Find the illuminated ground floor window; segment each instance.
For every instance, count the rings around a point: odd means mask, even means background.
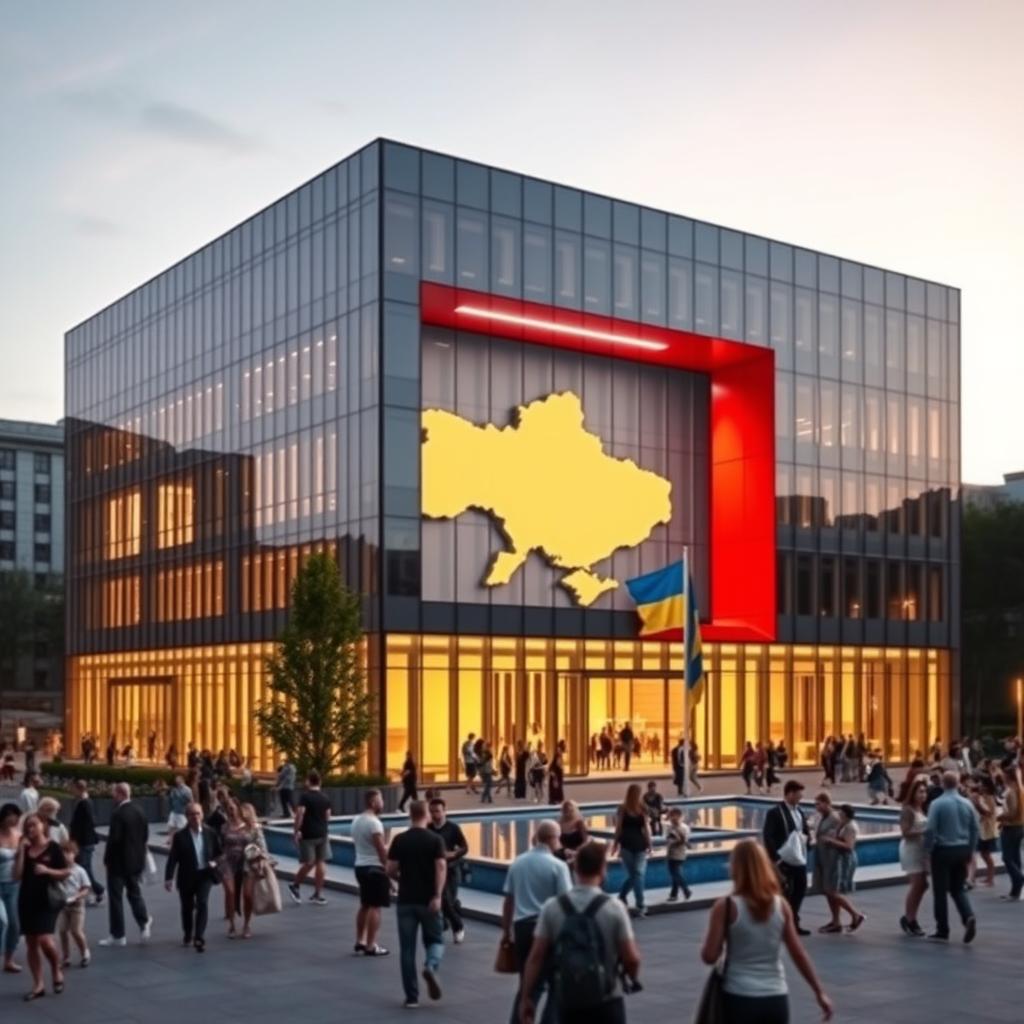
[[[644,746],[640,761],[661,766],[682,731],[682,650],[679,644],[533,638],[392,635],[368,640],[368,683],[379,702],[381,730],[366,752],[364,766],[397,776],[407,749],[416,756],[424,782],[459,778],[459,747],[470,731],[499,745],[524,740],[551,748],[564,739],[570,774],[591,772],[591,738],[609,724],[618,728],[628,721]],[[733,769],[745,741],[785,741],[793,765],[814,765],[823,736],[861,733],[891,761],[905,761],[950,735],[950,673],[948,652],[940,649],[704,644],[706,678],[703,699],[691,709],[693,732],[705,769]],[[266,695],[264,662],[274,645],[254,643],[82,656],[69,659],[66,746],[74,755],[85,732],[95,733],[102,749],[112,735],[121,749],[130,743],[141,757],[153,732],[159,759],[173,742],[182,761],[189,741],[212,750],[235,749],[260,772],[275,768],[275,753],[257,729],[252,710]]]

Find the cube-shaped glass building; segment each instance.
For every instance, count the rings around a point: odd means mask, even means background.
[[[824,736],[858,734],[892,760],[908,760],[959,723],[959,290],[671,213],[379,139],[69,331],[66,337],[68,587],[67,745],[74,751],[87,732],[163,756],[169,746],[235,749],[265,771],[275,760],[251,713],[266,696],[265,660],[287,615],[290,583],[310,551],[332,551],[347,584],[363,595],[366,669],[380,721],[365,766],[395,772],[410,749],[427,781],[457,778],[461,740],[470,732],[500,742],[565,743],[570,773],[594,771],[594,736],[630,721],[648,762],[661,764],[682,730],[682,647],[676,639],[643,639],[625,581],[688,556],[702,624],[705,684],[691,721],[704,768],[733,768],[745,741],[785,741],[793,764],[814,764]]]

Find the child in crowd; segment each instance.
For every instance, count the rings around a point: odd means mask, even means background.
[[[643,802],[649,820],[651,835],[662,835],[662,820],[664,813],[664,799],[657,789],[657,782],[652,780],[647,783],[647,790],[643,797]]]
[[[90,952],[85,932],[85,915],[86,899],[91,890],[91,883],[88,875],[82,866],[74,862],[78,852],[77,844],[70,839],[61,844],[68,864],[72,865],[71,874],[59,884],[64,894],[66,902],[59,915],[57,929],[61,940],[63,967],[68,967],[70,963],[70,942],[72,938],[81,955],[80,967],[85,968],[90,964]]]
[[[684,879],[683,866],[688,853],[690,828],[682,819],[682,810],[678,807],[672,807],[668,813],[668,824],[665,832],[667,864],[673,887],[667,901],[672,902],[678,901],[680,889],[687,901],[691,898],[692,892]]]

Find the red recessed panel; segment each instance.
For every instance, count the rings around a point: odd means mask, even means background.
[[[549,346],[708,373],[711,381],[710,438],[710,555],[711,603],[701,611],[709,619],[702,627],[703,637],[713,641],[773,641],[776,634],[774,407],[774,356],[771,350],[725,339],[715,338],[432,283],[421,282],[421,318],[424,323]]]

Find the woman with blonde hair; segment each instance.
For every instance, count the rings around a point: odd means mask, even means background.
[[[240,808],[247,844],[244,849],[244,862],[241,892],[241,908],[243,919],[242,939],[251,938],[251,919],[253,915],[255,886],[258,877],[261,877],[268,861],[269,855],[262,828],[258,822],[254,806],[250,803],[243,803]]]
[[[589,838],[588,829],[577,804],[571,800],[566,800],[562,803],[559,821],[561,847],[559,854],[564,859],[571,864],[576,852]]]
[[[624,800],[617,810],[614,838],[610,853],[613,857],[618,851],[626,876],[618,896],[624,904],[628,904],[628,894],[631,888],[635,895],[637,914],[641,917],[648,915],[645,903],[644,882],[646,865],[652,844],[649,820],[643,803],[641,786],[635,782],[628,786]]]
[[[716,964],[727,949],[723,988],[724,1021],[728,1024],[745,1024],[754,1020],[761,1024],[789,1024],[788,988],[781,953],[784,944],[797,968],[813,991],[826,1021],[832,1019],[833,1007],[797,934],[792,911],[781,895],[777,875],[764,849],[754,839],[743,839],[737,843],[730,858],[730,873],[733,883],[733,894],[715,901],[700,956],[706,964]]]
[[[42,820],[48,837],[62,847],[67,843],[69,836],[66,827],[59,821],[58,816],[60,809],[60,804],[55,798],[46,796],[39,801],[36,812]]]

